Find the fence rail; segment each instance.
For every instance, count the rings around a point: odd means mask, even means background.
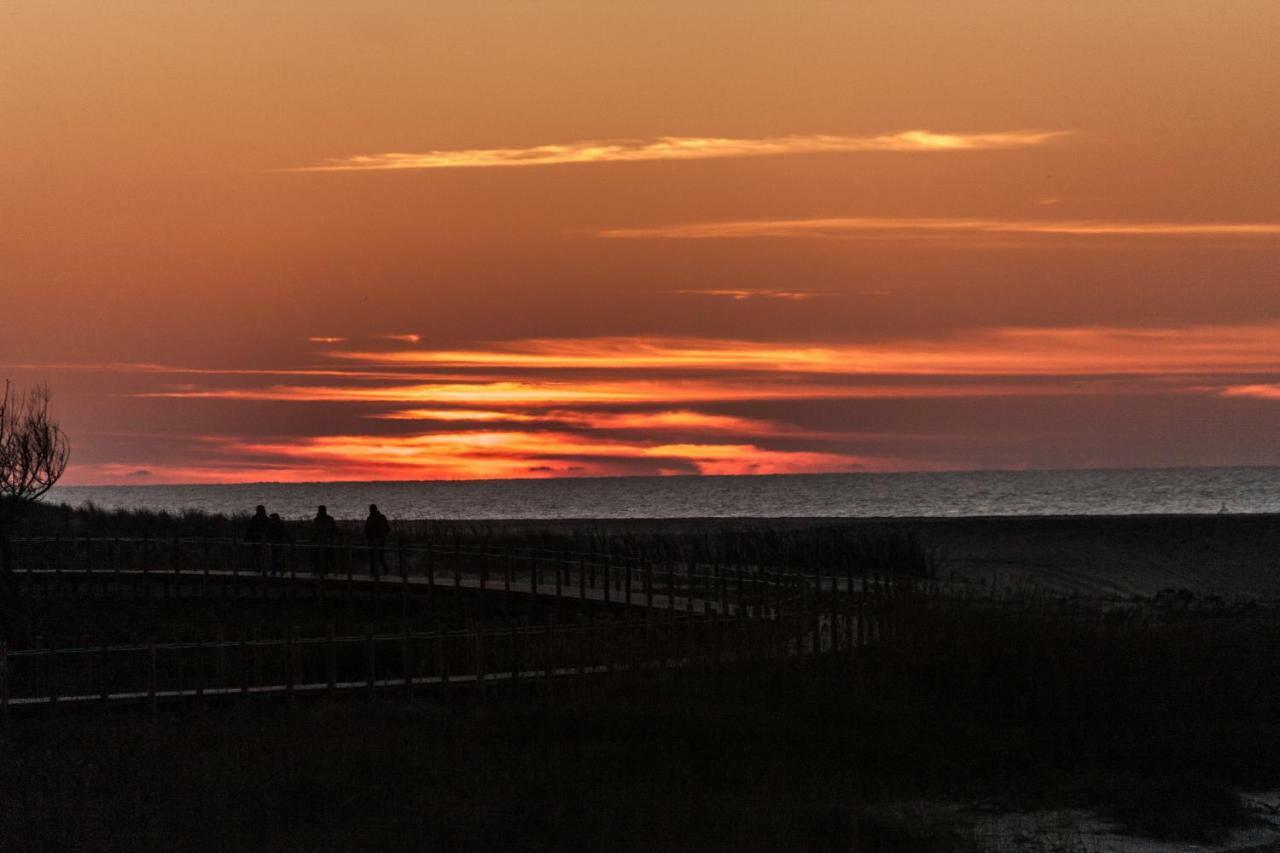
[[[852,653],[879,640],[887,602],[920,591],[905,580],[781,572],[758,566],[607,560],[542,549],[396,543],[383,549],[352,545],[246,543],[223,539],[48,539],[14,540],[11,578],[33,592],[127,596],[161,587],[166,595],[225,595],[243,585],[289,597],[308,587],[318,596],[386,592],[491,596],[524,595],[593,605],[576,621],[494,627],[478,623],[463,630],[410,630],[342,636],[299,636],[296,628],[284,637],[218,637],[183,643],[88,644],[12,649],[0,642],[0,711],[136,702],[140,704],[275,695],[294,702],[298,696],[401,692],[408,697],[467,689],[477,692],[606,677],[654,678],[752,660]]]

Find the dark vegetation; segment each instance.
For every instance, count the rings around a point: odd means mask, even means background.
[[[893,603],[885,642],[848,657],[841,655],[705,669],[643,683],[588,681],[547,694],[538,685],[482,703],[473,698],[316,702],[291,709],[267,699],[164,709],[154,721],[143,708],[61,713],[57,718],[14,718],[0,736],[0,850],[151,849],[778,850],[935,851],[973,849],[963,814],[939,818],[904,812],[896,804],[916,800],[977,804],[996,809],[1078,806],[1096,810],[1132,832],[1183,844],[1221,841],[1248,818],[1236,792],[1280,785],[1280,616],[1268,605],[1218,605],[1169,594],[1105,612],[1093,606],[1044,598],[913,598]],[[807,537],[766,529],[699,538],[678,528],[620,538],[597,527],[539,540],[544,531],[459,524],[416,528],[409,535],[480,536],[628,554],[812,561],[803,565],[840,565],[842,540],[820,527]],[[169,634],[229,621],[235,630],[347,618],[353,623],[379,615],[360,608],[308,614],[309,603],[141,601],[25,602],[45,610],[52,631],[125,618],[131,631]],[[236,535],[237,519],[47,509],[33,519],[46,535]],[[869,536],[867,549],[910,556],[911,543]]]
[[[114,838],[118,849],[517,849],[964,850],[968,842],[962,823],[893,817],[888,804],[916,798],[985,803],[1013,809],[1072,804],[1097,809],[1136,833],[1183,842],[1218,841],[1245,818],[1236,790],[1275,785],[1280,764],[1280,667],[1275,654],[1280,634],[1273,619],[1135,619],[1101,624],[1072,615],[993,608],[970,602],[901,614],[897,639],[852,661],[840,657],[681,675],[654,685],[611,684],[477,703],[472,700],[317,704],[294,709],[263,703],[163,711],[157,722],[129,708],[13,721],[4,736],[0,791],[0,847],[7,849],[107,849],[101,839]]]

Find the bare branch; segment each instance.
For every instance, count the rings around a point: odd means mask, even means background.
[[[6,380],[4,395],[0,402],[0,504],[23,504],[36,501],[50,489],[64,473],[69,459],[70,447],[67,437],[49,411],[51,394],[47,386],[39,385],[24,393],[16,392]]]

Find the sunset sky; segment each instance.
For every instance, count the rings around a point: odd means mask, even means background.
[[[1018,468],[1280,465],[1280,2],[1191,0],[738,2],[206,2],[11,0],[0,12],[0,374],[23,386],[47,381],[73,449],[65,484],[464,478]]]

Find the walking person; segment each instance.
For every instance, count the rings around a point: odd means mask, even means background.
[[[377,581],[387,569],[384,551],[391,529],[388,519],[380,512],[375,504],[371,504],[364,528],[365,537],[369,552],[369,566],[371,574]]]
[[[313,559],[314,571],[321,576],[327,575],[334,562],[333,550],[339,543],[339,532],[335,519],[327,513],[326,505],[319,505],[311,526],[311,536],[310,540],[313,547]]]
[[[278,513],[271,513],[268,520],[266,539],[270,554],[270,568],[272,575],[281,574],[281,563],[284,552],[288,546],[292,544],[292,539],[282,519]]]
[[[265,568],[264,553],[270,524],[270,520],[263,505],[258,505],[247,526],[244,541],[249,544],[252,557],[254,571],[261,574]]]

